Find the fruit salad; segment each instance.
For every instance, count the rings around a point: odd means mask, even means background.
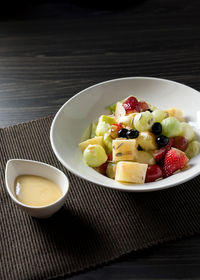
[[[118,102],[106,108],[110,111],[110,115],[101,115],[97,122],[92,123],[90,127],[90,134],[88,139],[80,143],[79,147],[83,154],[83,158],[87,165],[104,175],[110,178],[120,182],[141,184],[155,181],[166,178],[183,169],[188,168],[188,161],[200,152],[200,143],[197,139],[195,132],[192,126],[186,122],[180,109],[174,108],[170,108],[166,110],[162,110],[152,105],[133,96],[130,96],[125,99]]]

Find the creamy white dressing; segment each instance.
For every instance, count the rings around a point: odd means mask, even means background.
[[[57,184],[50,180],[43,177],[31,175],[19,175],[15,180],[15,195],[18,200],[24,204],[32,206],[43,206],[48,205],[54,202],[59,199],[62,195],[62,193],[61,189]]]

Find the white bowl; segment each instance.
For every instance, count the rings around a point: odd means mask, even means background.
[[[60,209],[64,203],[66,199],[69,188],[69,182],[67,176],[62,172],[58,169],[50,165],[40,162],[28,160],[18,159],[12,159],[7,162],[5,172],[5,176],[6,188],[10,196],[15,203],[23,210],[30,215],[34,217],[41,218],[48,218]],[[62,194],[61,198],[51,204],[44,206],[32,206],[26,205],[17,200],[14,193],[14,180],[20,175],[32,175],[41,176],[53,181],[61,188]]]
[[[179,83],[168,80],[144,77],[131,77],[112,80],[97,84],[86,89],[78,93],[64,104],[57,113],[51,125],[50,138],[53,150],[59,161],[72,172],[82,178],[97,184],[110,188],[126,191],[145,192],[159,190],[171,187],[189,180],[196,176],[200,173],[200,154],[190,161],[190,168],[186,170],[159,181],[140,185],[138,184],[126,184],[120,183],[98,173],[84,163],[81,152],[78,147],[83,134],[88,126],[99,117],[103,113],[108,113],[105,108],[106,106],[122,99],[130,95],[134,95],[162,109],[165,109],[173,107],[182,109],[184,115],[189,122],[197,123],[197,115],[200,114],[200,93],[189,87]],[[199,128],[196,134],[200,135]]]

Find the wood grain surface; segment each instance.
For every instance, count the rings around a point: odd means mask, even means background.
[[[133,76],[147,76],[171,79],[189,85],[200,91],[200,0],[169,0],[123,1],[122,5],[113,6],[103,1],[96,7],[87,1],[62,1],[40,1],[30,2],[25,5],[19,2],[13,6],[8,4],[4,6],[0,13],[0,127],[6,126],[54,114],[64,102],[81,90],[98,82],[115,78]],[[70,277],[75,280],[100,279],[200,279],[200,236],[190,238],[165,244],[126,256],[115,262],[103,267]]]

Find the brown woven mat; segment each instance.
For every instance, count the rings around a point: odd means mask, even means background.
[[[52,152],[49,140],[49,129],[53,118],[49,117],[40,120],[18,125],[0,130],[0,159],[1,175],[0,200],[0,279],[48,279],[77,272],[113,260],[126,253],[164,242],[200,232],[200,176],[187,183],[167,190],[150,193],[125,193],[104,188],[87,182],[73,175],[63,168]],[[30,217],[15,206],[6,192],[4,182],[4,172],[6,161],[11,158],[22,158],[42,161],[54,165],[68,174],[71,188],[65,205],[57,214],[46,220],[41,220]]]

